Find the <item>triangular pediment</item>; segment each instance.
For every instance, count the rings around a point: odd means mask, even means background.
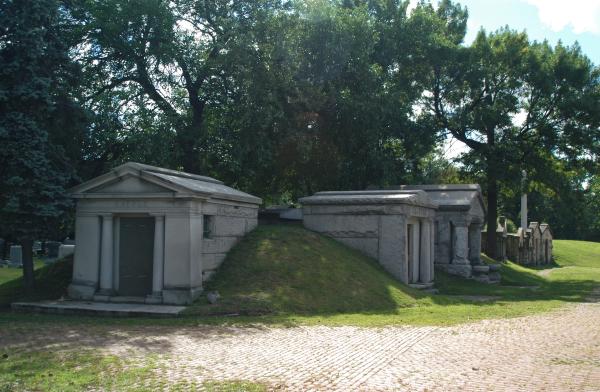
[[[117,179],[117,180],[102,184],[94,188],[87,191],[87,193],[101,193],[124,194],[160,193],[172,193],[172,190],[138,177],[132,176],[125,176]]]

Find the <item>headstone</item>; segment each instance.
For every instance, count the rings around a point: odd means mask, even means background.
[[[10,265],[13,266],[17,267],[22,266],[22,247],[19,245],[12,245],[10,248]]]
[[[41,241],[34,241],[32,250],[33,250],[34,253],[39,254],[39,251],[40,253],[42,249],[42,245]]]
[[[58,249],[58,258],[60,259],[73,254],[75,250],[75,245],[69,245],[61,244]]]
[[[46,244],[48,255],[48,257],[53,258],[54,258],[58,257],[58,253],[59,247],[62,243],[54,241],[50,241]]]

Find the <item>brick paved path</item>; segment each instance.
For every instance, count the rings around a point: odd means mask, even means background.
[[[195,328],[140,327],[132,328],[96,327],[92,333],[86,328],[52,331],[42,334],[28,334],[28,346],[71,349],[82,347],[100,347],[118,355],[160,354],[165,359],[165,377],[174,380],[234,379],[264,382],[276,388],[286,390],[307,390],[490,391],[600,391],[600,302],[573,305],[551,313],[504,320],[490,320],[453,327],[391,327],[376,329],[348,327],[240,328],[203,326]],[[12,333],[0,336],[0,346],[12,345],[24,337]]]

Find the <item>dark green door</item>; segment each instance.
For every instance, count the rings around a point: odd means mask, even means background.
[[[119,295],[126,296],[145,296],[152,293],[152,289],[153,252],[154,244],[154,218],[138,217],[132,218],[120,217],[119,264]]]

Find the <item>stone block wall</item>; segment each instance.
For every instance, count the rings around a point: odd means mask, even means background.
[[[205,281],[212,277],[225,258],[229,250],[246,234],[254,229],[258,223],[258,208],[240,206],[236,205],[220,204],[211,202],[206,202],[202,207],[203,214],[210,216],[211,223],[210,234],[208,238],[201,238],[202,247],[201,251],[202,269],[202,280]]]

